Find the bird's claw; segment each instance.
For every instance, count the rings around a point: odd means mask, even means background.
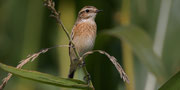
[[[86,81],[89,86],[91,78],[90,74],[89,74],[85,76],[84,77],[85,82]]]
[[[84,61],[78,66],[81,68],[85,66],[86,65]]]

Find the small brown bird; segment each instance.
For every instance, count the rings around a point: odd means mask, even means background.
[[[101,11],[103,10],[98,10],[96,7],[92,6],[86,6],[82,8],[79,12],[77,19],[73,28],[72,31],[71,35],[72,41],[74,44],[76,49],[80,56],[81,56],[88,51],[92,50],[93,48],[96,36],[96,32],[97,28],[95,20],[96,14]],[[71,62],[70,69],[68,77],[73,79],[74,73],[76,69],[75,63],[79,62],[78,61],[78,60],[73,50],[74,49],[70,47],[69,49],[69,53]],[[71,43],[70,44],[71,46]]]

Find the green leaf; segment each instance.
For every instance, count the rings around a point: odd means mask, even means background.
[[[157,76],[157,78],[160,82],[164,81],[164,80],[166,76],[164,68],[161,61],[154,52],[152,46],[153,48],[153,44],[151,39],[141,28],[134,26],[130,25],[132,26],[117,27],[110,30],[106,30],[103,34],[113,36],[118,38],[118,39],[126,41],[132,48],[134,52],[137,56],[141,62],[142,63],[153,73]]]
[[[171,78],[164,84],[161,86],[159,90],[180,90],[180,71]]]
[[[0,63],[0,68],[1,68],[6,71],[12,73],[14,75],[19,76],[23,78],[29,79],[35,81],[42,82],[40,83],[45,83],[51,85],[63,87],[70,88],[85,89],[92,89],[92,88],[88,86],[85,82],[79,80],[62,78],[54,76],[47,74],[34,71],[30,71],[21,69],[18,69],[14,67],[5,65],[5,64]]]
[[[180,17],[179,19],[180,14],[179,10],[180,6],[180,0],[172,0],[171,9],[169,15],[168,24],[166,26],[167,28],[164,40],[164,42],[162,56],[162,61],[163,59],[166,67],[166,71],[167,71],[169,76],[170,76],[174,73],[178,71],[176,70],[179,70],[180,66],[180,57],[179,52],[180,54],[180,47],[179,49],[180,43],[180,39],[179,41],[180,35]]]

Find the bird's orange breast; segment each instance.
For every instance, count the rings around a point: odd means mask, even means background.
[[[96,36],[96,25],[97,24],[88,22],[84,22],[79,24],[78,24],[72,29],[74,30],[73,33],[74,33],[73,37],[73,41],[75,45],[75,46],[79,52],[80,54],[80,55],[92,49],[93,48]]]

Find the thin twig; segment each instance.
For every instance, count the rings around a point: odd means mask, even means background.
[[[26,64],[31,61],[31,62],[35,60],[40,54],[45,53],[49,50],[52,49],[59,47],[71,47],[68,45],[59,45],[52,47],[41,50],[38,52],[31,55],[28,55],[26,59],[20,61],[20,65],[19,63],[16,68],[20,69],[21,68]],[[0,86],[0,90],[4,90],[3,89],[9,80],[12,76],[12,74],[10,73],[8,73],[7,77],[4,78],[2,84]]]
[[[50,16],[54,18],[61,27],[62,25],[62,28],[66,34],[67,38],[68,36],[69,42],[73,45],[70,47],[72,47],[78,59],[80,58],[80,56],[75,47],[75,45],[72,41],[72,38],[70,34],[66,28],[65,27],[60,18],[60,13],[56,11],[58,10],[55,9],[55,2],[54,4],[53,0],[45,0],[44,3],[45,6],[51,11],[51,15]]]
[[[107,52],[100,50],[94,50],[92,51],[86,52],[86,53],[82,55],[81,60],[85,60],[84,59],[87,55],[92,54],[96,52],[98,52],[98,53],[106,55],[109,59],[114,65],[120,74],[120,76],[123,80],[125,82],[129,83],[129,81],[128,77],[121,66],[117,61],[117,59],[113,56],[109,55]]]
[[[67,30],[62,22],[61,23],[60,17],[60,13],[57,12],[55,8],[55,2],[54,4],[53,0],[45,0],[44,3],[45,6],[51,11],[51,15],[50,16],[56,19],[56,20],[62,27],[68,38],[68,39],[72,41],[68,31]]]

